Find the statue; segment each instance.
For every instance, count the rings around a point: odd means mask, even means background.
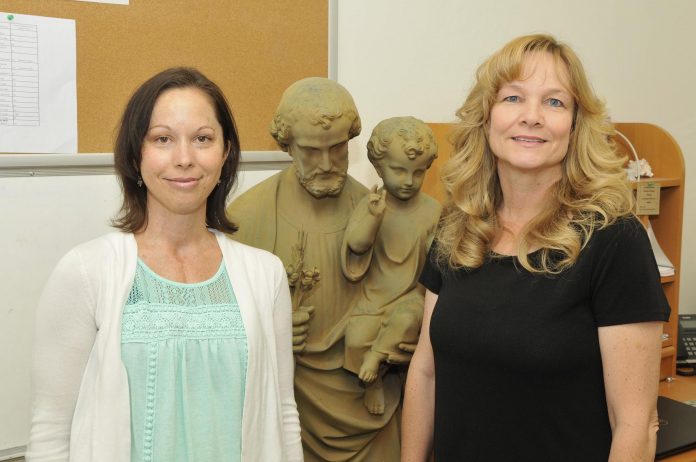
[[[357,376],[344,368],[344,335],[352,300],[358,292],[359,285],[345,278],[341,270],[341,247],[350,216],[368,190],[348,174],[348,141],[361,132],[360,118],[352,98],[345,88],[333,81],[322,78],[307,78],[292,84],[283,94],[271,126],[271,132],[280,147],[292,157],[292,166],[261,182],[232,202],[227,213],[240,229],[232,238],[270,251],[280,257],[287,269],[294,303],[293,325],[295,360],[295,396],[299,410],[305,461],[398,461],[400,457],[400,441],[397,409],[401,400],[402,379],[396,374],[388,374],[383,378],[384,412],[378,415],[368,412],[363,403],[363,385]]]
[[[423,314],[424,288],[418,282],[440,216],[441,206],[436,200],[420,191],[426,171],[437,156],[437,146],[431,129],[423,122],[412,117],[397,117],[384,120],[375,127],[367,146],[369,159],[384,182],[383,190],[378,191],[376,186],[358,205],[350,219],[344,238],[341,263],[344,274],[351,281],[361,281],[360,293],[352,307],[345,334],[345,368],[357,374],[365,385],[364,403],[370,414],[384,413],[384,397],[382,379],[388,367],[385,363],[389,356],[399,354],[399,344],[417,342]]]

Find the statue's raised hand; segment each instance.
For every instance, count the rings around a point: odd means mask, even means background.
[[[309,329],[309,323],[314,311],[314,306],[300,306],[297,310],[293,311],[292,316],[293,336],[292,340],[293,344],[293,353],[298,354],[303,352],[306,346],[306,341]]]
[[[374,185],[372,188],[368,198],[368,210],[370,214],[376,217],[380,217],[383,215],[386,208],[386,189],[382,188],[381,192],[378,192],[378,186]]]

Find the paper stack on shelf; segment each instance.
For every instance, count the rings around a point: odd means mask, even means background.
[[[659,271],[661,277],[672,276],[675,274],[674,265],[670,261],[661,248],[654,233],[649,221],[648,220],[647,232]]]

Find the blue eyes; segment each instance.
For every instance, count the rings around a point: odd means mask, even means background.
[[[551,107],[556,108],[562,108],[566,107],[562,100],[555,98],[549,98],[543,102]],[[503,98],[501,102],[518,103],[522,102],[522,98],[517,95],[511,95]]]

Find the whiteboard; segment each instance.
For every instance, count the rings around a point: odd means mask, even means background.
[[[96,173],[95,167],[71,168],[67,174],[53,165],[31,165],[21,169],[7,169],[9,161],[6,157],[0,166],[0,378],[0,461],[7,454],[22,453],[28,439],[30,419],[30,371],[35,307],[45,282],[59,259],[73,246],[111,231],[109,220],[119,211],[121,195],[117,177],[112,173]],[[231,195],[231,199],[250,187],[275,173],[290,162],[286,153],[266,153],[265,162],[258,162],[258,153],[244,153],[237,189]]]

